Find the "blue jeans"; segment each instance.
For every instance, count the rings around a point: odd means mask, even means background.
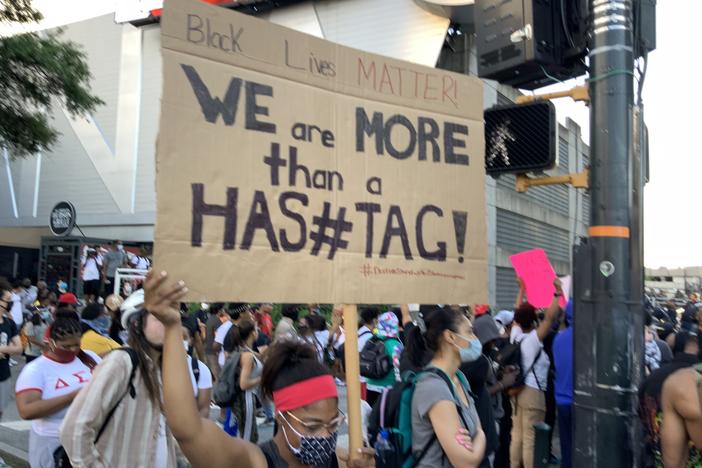
[[[560,436],[561,458],[561,468],[572,468],[572,405],[557,405],[558,423]]]
[[[273,413],[274,411],[272,402],[266,398],[264,398],[261,403],[263,408],[263,410],[267,419],[273,419],[274,415]]]

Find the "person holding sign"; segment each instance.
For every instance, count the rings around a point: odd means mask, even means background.
[[[187,295],[187,289],[182,281],[172,285],[167,283],[167,273],[154,274],[150,271],[144,285],[146,310],[164,324],[165,332],[163,351],[163,388],[164,406],[168,425],[187,458],[194,466],[277,468],[327,467],[348,466],[353,468],[374,467],[374,450],[362,449],[352,461],[341,449],[335,455],[337,432],[345,417],[339,410],[336,386],[328,369],[317,360],[314,349],[300,342],[283,340],[271,347],[261,378],[262,391],[273,399],[277,412],[276,418],[279,428],[273,440],[258,446],[237,438],[231,438],[212,421],[200,417],[192,395],[180,328],[180,316],[177,303]]]
[[[473,333],[471,322],[464,315],[449,308],[439,308],[424,315],[417,327],[412,328],[407,337],[407,352],[413,364],[420,366],[426,362],[426,356],[433,356],[418,378],[412,400],[412,449],[416,457],[416,467],[478,467],[485,456],[486,441],[467,380],[459,369],[462,363],[472,362],[479,358],[483,347]]]
[[[551,304],[547,310],[544,318],[539,324],[535,306],[526,301],[515,309],[514,321],[519,325],[512,330],[511,342],[519,345],[521,356],[521,374],[517,385],[511,389],[513,411],[510,453],[511,468],[519,468],[523,462],[524,468],[530,468],[534,465],[535,423],[544,421],[546,413],[546,394],[550,360],[544,349],[544,341],[551,330],[553,323],[560,312],[559,302],[563,293],[560,279],[556,278],[553,282],[555,290]]]

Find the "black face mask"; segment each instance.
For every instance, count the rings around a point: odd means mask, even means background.
[[[12,309],[14,304],[14,301],[7,301],[5,307],[5,311],[9,313]]]

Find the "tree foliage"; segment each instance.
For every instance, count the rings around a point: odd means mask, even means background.
[[[12,158],[25,157],[50,149],[60,135],[50,124],[50,111],[54,105],[64,106],[72,116],[85,115],[104,102],[90,92],[90,74],[85,55],[78,44],[60,39],[60,30],[46,33],[30,33],[0,38],[0,147],[7,147]],[[31,7],[31,0],[0,0],[0,22],[12,22],[27,23],[39,21],[42,15]]]

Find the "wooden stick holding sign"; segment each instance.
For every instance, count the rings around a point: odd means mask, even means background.
[[[356,305],[344,305],[343,310],[343,314],[345,329],[345,342],[344,346],[345,362],[345,371],[347,391],[347,409],[349,444],[349,454],[350,458],[358,458],[358,450],[363,447],[361,415],[360,374],[357,323],[358,325],[357,309]]]

